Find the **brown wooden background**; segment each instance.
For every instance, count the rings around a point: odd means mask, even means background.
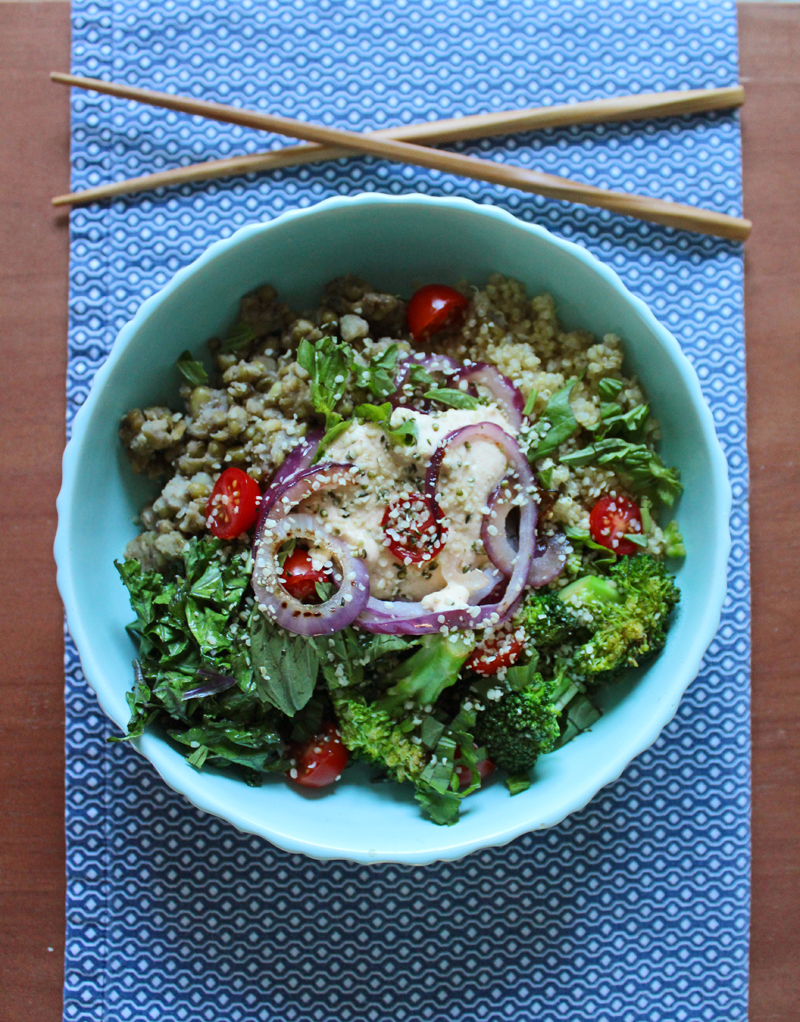
[[[68,3],[0,3],[0,340],[3,356],[0,417],[0,743],[0,1022],[57,1022],[61,1017],[64,938],[63,732],[62,616],[51,553],[64,433],[67,308],[68,220],[51,212],[48,198],[68,189],[69,119],[67,91],[47,83],[48,70],[69,68],[69,12]],[[796,509],[800,496],[800,4],[749,4],[739,5],[741,76],[748,93],[743,115],[745,212],[757,225],[746,247],[746,308],[751,476],[753,591],[753,890],[750,1017],[753,1022],[796,1022],[800,1017],[800,534]]]

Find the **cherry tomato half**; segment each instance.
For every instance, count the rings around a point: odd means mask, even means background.
[[[512,666],[519,658],[524,648],[524,643],[509,631],[504,631],[478,644],[465,663],[466,667],[479,674],[489,676],[496,674],[500,669]]]
[[[294,764],[287,772],[287,776],[301,786],[312,788],[321,788],[333,784],[340,776],[348,761],[349,752],[342,742],[338,729],[333,723],[327,723],[322,726],[321,731],[305,742],[294,747],[290,753]]]
[[[448,286],[439,284],[430,284],[419,289],[412,297],[407,307],[407,317],[409,328],[415,341],[422,342],[445,327],[454,323],[461,317],[469,304],[469,300],[459,292]]]
[[[429,562],[434,559],[444,546],[445,534],[440,521],[441,516],[435,503],[429,502],[422,494],[410,493],[395,499],[386,507],[381,524],[386,535],[388,548],[394,557],[404,564]]]
[[[633,555],[640,549],[636,544],[624,538],[625,534],[642,534],[642,521],[639,507],[628,498],[608,495],[602,498],[596,503],[590,514],[590,533],[594,541],[620,555]]]
[[[316,589],[316,583],[329,583],[333,581],[333,576],[329,571],[322,569],[315,569],[309,552],[305,549],[297,548],[286,557],[280,577],[280,582],[290,595],[303,602],[320,602]]]
[[[465,788],[470,786],[473,780],[471,769],[456,760],[455,771],[459,779],[459,788]],[[477,761],[476,768],[479,775],[481,784],[487,779],[496,768],[494,763],[489,758]]]
[[[224,470],[215,484],[206,507],[207,524],[211,532],[220,539],[230,540],[249,530],[256,522],[261,496],[258,484],[246,473],[239,468],[231,467]]]

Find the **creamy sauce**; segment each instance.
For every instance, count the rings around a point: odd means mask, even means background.
[[[417,423],[417,442],[413,445],[393,447],[379,424],[354,422],[327,450],[322,462],[349,462],[359,467],[352,487],[307,498],[297,509],[320,515],[326,528],[346,541],[356,555],[363,558],[370,576],[371,595],[384,600],[400,599],[421,600],[428,611],[467,607],[470,595],[487,586],[489,579],[482,569],[490,565],[480,537],[482,517],[490,496],[507,472],[506,457],[495,444],[480,439],[458,446],[444,457],[439,476],[439,505],[445,516],[447,535],[445,546],[432,562],[403,564],[395,558],[385,544],[386,535],[381,524],[386,506],[402,494],[423,492],[425,474],[432,455],[447,435],[464,426],[484,422],[494,422],[513,437],[517,432],[495,406],[472,410],[450,409],[428,414],[400,407],[392,413],[391,426],[395,429],[411,418]]]

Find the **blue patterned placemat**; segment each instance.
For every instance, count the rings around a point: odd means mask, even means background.
[[[729,460],[734,496],[731,584],[720,630],[675,719],[658,742],[585,809],[555,828],[452,863],[424,868],[321,863],[280,851],[190,807],[130,748],[104,742],[110,728],[84,681],[73,645],[67,644],[67,763],[68,914],[65,1019],[151,1022],[464,1022],[468,1020],[652,1022],[746,1018],[749,882],[748,559],[741,247],[426,171],[363,159],[145,195],[73,212],[68,393],[70,421],[120,327],[142,302],[214,240],[244,225],[334,194],[371,190],[465,195],[498,205],[584,245],[615,268],[678,338],[699,374]],[[733,3],[629,0],[236,0],[73,0],[73,71],[358,128],[641,91],[734,84],[737,79],[736,24]],[[466,145],[462,149],[615,188],[672,198],[739,214],[741,199],[739,127],[736,114],[710,115],[645,123],[573,128]],[[77,188],[215,156],[259,150],[265,135],[78,92],[73,95],[73,185]]]

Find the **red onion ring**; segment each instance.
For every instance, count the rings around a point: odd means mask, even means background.
[[[342,539],[326,533],[315,516],[304,514],[287,515],[278,520],[268,518],[255,547],[252,583],[259,610],[280,626],[293,633],[307,636],[328,635],[340,630],[353,622],[365,608],[369,595],[369,574],[362,560],[355,557]],[[333,559],[338,561],[341,574],[340,588],[326,601],[318,605],[305,604],[290,595],[281,585],[279,580],[282,569],[277,558],[277,551],[281,544],[291,538],[305,539],[330,551]]]
[[[464,381],[487,390],[500,410],[515,429],[519,430],[523,422],[524,398],[517,387],[495,367],[486,363],[477,363],[471,366],[462,368],[453,379],[456,387]]]
[[[264,519],[280,494],[289,482],[294,480],[311,466],[320,442],[324,434],[322,430],[315,430],[308,434],[288,454],[273,476],[261,499],[260,513],[257,534]]]
[[[487,503],[491,513],[483,518],[481,535],[486,551],[493,563],[506,577],[511,575],[518,551],[506,530],[506,519],[511,510],[515,506],[512,500],[504,500],[505,493],[502,488],[497,487]],[[527,584],[532,587],[539,588],[557,578],[564,569],[567,558],[567,539],[560,531],[549,537],[541,547],[538,542],[533,557]],[[492,535],[488,532],[490,524],[496,526],[496,534]]]
[[[294,507],[307,497],[324,490],[337,489],[352,484],[354,477],[359,471],[350,463],[325,463],[307,469],[294,476],[282,485],[274,496],[268,512],[264,514],[256,529],[255,538],[257,545],[261,533],[268,521],[278,522],[288,515]],[[324,528],[319,524],[318,529]]]
[[[501,485],[494,490],[487,503],[489,514],[484,516],[481,528],[481,538],[490,560],[505,576],[510,577],[519,551],[508,538],[506,523],[509,513],[517,505],[511,495],[508,488]],[[534,531],[538,520],[538,506],[534,503]],[[490,530],[494,528],[494,535]]]
[[[441,372],[447,375],[454,376],[460,371],[464,369],[463,365],[450,357],[444,355],[416,353],[398,362],[393,380],[396,390],[389,399],[395,408],[399,405],[403,387],[408,379],[412,366],[416,365],[430,372]]]
[[[560,532],[548,537],[543,548],[539,553],[539,546],[531,562],[528,578],[528,585],[537,588],[544,586],[559,576],[565,567],[568,555],[568,542],[566,536]]]
[[[370,600],[366,609],[356,623],[370,632],[385,634],[425,634],[446,629],[470,629],[486,627],[507,620],[516,609],[522,597],[534,553],[536,513],[534,501],[530,500],[521,507],[520,522],[521,545],[505,592],[497,602],[463,609],[421,613],[421,604]],[[425,491],[435,502],[440,469],[446,453],[464,443],[480,440],[495,443],[503,451],[523,490],[533,487],[533,476],[527,459],[514,439],[494,423],[483,422],[463,427],[449,434],[434,453],[426,474]]]

